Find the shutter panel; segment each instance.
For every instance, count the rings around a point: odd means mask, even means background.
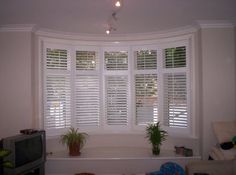
[[[75,99],[76,121],[76,125],[81,126],[98,126],[99,124],[99,104],[100,106],[99,97],[99,76],[95,75],[78,75],[76,76],[75,89]]]
[[[136,102],[135,100],[136,120],[136,124],[139,125],[145,125],[150,123],[154,123],[158,121],[158,117],[157,86],[157,51],[155,50],[142,50],[138,51],[135,51],[136,68],[135,83],[135,94]]]
[[[155,74],[137,74],[135,77],[135,87],[136,107],[136,123],[137,125],[141,125],[150,123],[157,122],[158,121],[158,117],[157,98],[157,75]]]
[[[141,50],[136,52],[136,56],[137,70],[142,70],[153,69],[157,69],[157,51],[155,50]]]
[[[184,73],[167,73],[165,74],[164,75],[164,119],[165,125],[172,127],[180,128],[184,128],[188,127],[188,119],[187,98],[187,81],[186,74]]]
[[[98,67],[98,60],[97,53],[94,51],[76,51],[76,70],[96,70]]]
[[[67,58],[68,57],[67,54],[67,50],[61,49],[55,49],[47,48],[46,53],[46,67],[47,69],[56,70],[65,70],[69,69],[69,62]]]
[[[182,47],[169,48],[165,49],[165,68],[173,68],[186,67],[186,47],[184,46],[180,46]]]
[[[99,62],[98,55],[96,51],[85,51],[77,50],[76,53],[76,67],[75,90],[75,121],[77,126],[98,126],[99,124],[99,119],[100,109],[99,104],[100,106],[100,97],[99,99],[100,90],[98,70],[98,64]]]
[[[46,48],[45,68],[44,95],[44,121],[45,125],[44,126],[46,130],[51,130],[63,128],[67,128],[71,126],[71,84],[70,80],[71,80],[69,71],[70,67],[70,61],[68,55],[68,51],[65,49],[58,49]]]
[[[105,69],[108,70],[128,70],[128,52],[126,51],[119,51],[117,52],[105,52]]]
[[[71,123],[71,94],[70,83],[70,79],[69,75],[47,75],[46,78],[46,93],[45,114],[45,125],[46,129],[52,129],[65,128],[70,127]]]
[[[106,103],[106,114],[107,124],[110,125],[127,125],[128,123],[127,115],[128,113],[128,80],[127,76],[106,76],[105,79],[106,91],[106,95],[105,99]]]

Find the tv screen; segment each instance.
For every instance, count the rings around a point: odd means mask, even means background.
[[[15,167],[18,167],[30,162],[37,160],[42,157],[43,148],[42,147],[42,138],[41,136],[37,136],[35,137],[15,142]]]

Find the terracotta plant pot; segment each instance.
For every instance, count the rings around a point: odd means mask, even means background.
[[[81,154],[80,151],[80,144],[76,143],[69,145],[69,155],[72,156],[79,156]]]

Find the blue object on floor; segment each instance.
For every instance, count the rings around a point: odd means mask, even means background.
[[[161,164],[160,171],[163,175],[185,175],[184,169],[179,165],[175,163],[171,162],[166,162],[168,163],[164,163],[162,166]]]

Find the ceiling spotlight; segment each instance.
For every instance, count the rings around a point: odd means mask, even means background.
[[[117,0],[119,1],[116,1],[115,5],[116,7],[120,7],[121,5],[121,1]]]
[[[109,26],[109,27],[106,31],[106,33],[107,35],[111,33],[112,31],[116,31],[116,28],[112,27],[114,26]]]
[[[110,30],[106,30],[106,34],[110,34]]]

